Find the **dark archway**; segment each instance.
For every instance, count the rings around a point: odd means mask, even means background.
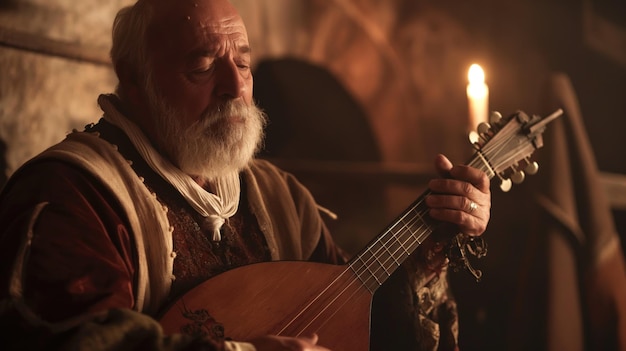
[[[320,161],[336,162],[349,168],[353,162],[381,162],[381,154],[366,113],[357,101],[327,69],[299,59],[292,58],[264,59],[255,70],[254,97],[261,108],[267,112],[269,119],[265,148],[260,156],[281,161],[287,170],[295,174],[312,192],[321,205],[327,207],[339,216],[338,220],[329,222],[329,226],[339,244],[352,253],[358,250],[372,237],[383,229],[385,208],[383,185],[370,179],[359,178],[358,174],[350,173],[341,175],[333,172],[315,171],[299,172],[288,165],[307,163],[313,165]]]

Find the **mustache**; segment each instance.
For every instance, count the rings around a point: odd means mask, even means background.
[[[252,117],[254,112],[254,106],[249,106],[242,101],[235,101],[231,100],[220,104],[217,107],[209,108],[203,113],[199,121],[203,126],[207,127],[229,118],[236,117],[246,120]]]

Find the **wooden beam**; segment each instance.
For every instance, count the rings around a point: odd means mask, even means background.
[[[626,174],[621,174],[602,172],[601,175],[601,181],[606,193],[612,208],[616,210],[626,210]]]
[[[94,64],[110,66],[111,62],[109,58],[108,51],[99,47],[91,47],[84,45],[49,38],[35,34],[8,28],[0,26],[0,45],[47,55],[65,58],[82,62],[86,62]]]
[[[270,159],[273,163],[286,170],[300,176],[327,177],[343,179],[356,179],[387,183],[396,183],[408,185],[423,184],[436,175],[432,165],[428,164],[399,163],[339,161],[308,160],[294,159]],[[626,210],[626,174],[620,174],[604,172],[600,172],[600,181],[607,195],[611,208],[618,210]]]
[[[407,163],[399,163],[346,161],[309,160],[295,159],[268,159],[273,163],[289,172],[296,174],[300,176],[326,177],[335,179],[362,180],[384,183],[396,183],[412,185],[418,184],[426,182],[436,175],[432,165]]]

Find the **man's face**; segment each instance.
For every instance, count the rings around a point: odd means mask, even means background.
[[[240,100],[248,105],[252,105],[252,88],[253,82],[250,65],[251,61],[247,32],[243,22],[237,12],[227,0],[202,0],[190,1],[176,1],[167,9],[161,8],[165,13],[157,14],[157,19],[151,29],[149,37],[149,57],[154,82],[160,89],[163,96],[172,107],[179,108],[185,115],[181,117],[181,123],[186,126],[197,121],[203,113],[217,108],[229,100]]]
[[[250,65],[250,51],[246,30],[242,20],[227,0],[206,0],[188,1],[176,1],[170,8],[157,10],[157,19],[150,30],[148,44],[148,73],[145,92],[143,128],[159,149],[184,171],[190,174],[212,178],[224,171],[240,168],[253,154],[262,138],[263,116],[254,105],[252,98],[252,77]]]

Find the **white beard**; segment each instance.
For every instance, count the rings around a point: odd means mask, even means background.
[[[146,92],[148,96],[151,112],[157,127],[155,143],[158,149],[165,153],[172,163],[191,176],[197,176],[207,180],[213,180],[230,173],[240,171],[251,161],[262,145],[264,135],[263,131],[266,124],[266,115],[255,105],[248,106],[242,101],[229,101],[221,106],[217,111],[209,111],[202,115],[200,119],[185,129],[178,122],[180,114],[177,110],[168,105],[159,96],[148,80]],[[240,120],[232,122],[231,117],[239,118]]]

